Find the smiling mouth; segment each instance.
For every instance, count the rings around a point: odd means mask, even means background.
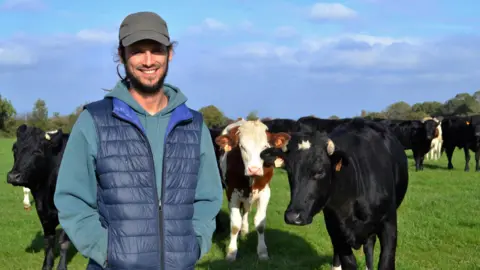
[[[142,73],[149,74],[154,74],[157,70],[158,69],[154,69],[152,70],[142,70]]]

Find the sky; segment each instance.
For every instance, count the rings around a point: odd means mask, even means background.
[[[458,93],[473,93],[480,89],[480,18],[474,13],[480,9],[480,2],[471,0],[361,0],[339,1],[275,0],[228,0],[122,1],[0,0],[0,95],[10,100],[19,113],[29,112],[38,98],[45,99],[50,113],[70,114],[78,105],[103,98],[105,93],[101,88],[112,88],[118,80],[115,59],[119,25],[125,16],[136,11],[154,11],[167,21],[171,38],[178,42],[166,81],[178,87],[188,98],[187,105],[194,109],[213,104],[231,118],[244,117],[251,111],[257,111],[260,117],[288,118],[296,119],[305,115],[351,117],[360,114],[361,110],[380,111],[393,102],[404,101],[413,104],[417,102],[436,101],[444,102]]]

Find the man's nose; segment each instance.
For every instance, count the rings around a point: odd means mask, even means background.
[[[153,63],[152,57],[152,53],[150,51],[146,51],[145,54],[144,58],[145,57],[144,61],[146,66],[151,66]]]

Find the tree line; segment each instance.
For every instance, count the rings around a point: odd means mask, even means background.
[[[411,105],[403,101],[396,102],[388,106],[384,110],[377,112],[371,112],[362,110],[359,115],[355,115],[351,117],[394,119],[400,119],[411,120],[420,119],[426,116],[453,115],[465,116],[467,115],[480,114],[480,90],[472,94],[466,93],[460,93],[445,102],[431,101],[427,101]],[[61,129],[65,132],[70,132],[83,107],[87,102],[77,107],[72,113],[65,115],[55,112],[50,117],[46,102],[41,99],[36,100],[30,113],[18,114],[11,101],[5,98],[0,95],[0,137],[14,137],[17,127],[22,124],[25,124],[38,127],[46,131],[50,130]],[[222,126],[232,122],[239,117],[243,117],[248,120],[252,120],[259,119],[258,111],[253,111],[244,116],[240,116],[232,118],[225,115],[219,108],[214,105],[208,105],[198,110],[203,114],[207,127]],[[263,117],[262,120],[273,119],[276,117]],[[332,115],[329,119],[338,119],[338,116]]]

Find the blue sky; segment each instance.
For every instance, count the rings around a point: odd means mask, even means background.
[[[29,111],[37,98],[45,99],[50,112],[70,113],[80,104],[102,98],[105,93],[100,89],[113,87],[117,80],[116,65],[113,61],[119,24],[126,15],[132,12],[148,10],[159,13],[168,23],[172,38],[179,43],[166,81],[179,87],[188,97],[188,105],[196,109],[212,104],[218,107],[230,118],[245,116],[252,110],[257,110],[260,116],[296,118],[307,115],[348,117],[360,114],[360,110],[378,111],[399,100],[411,103],[434,100],[443,102],[460,92],[472,93],[480,89],[480,18],[474,13],[480,9],[480,2],[471,0],[454,1],[440,0],[352,0],[348,1],[266,0],[236,0],[114,1],[82,1],[0,0],[0,94],[11,100],[19,113]]]

